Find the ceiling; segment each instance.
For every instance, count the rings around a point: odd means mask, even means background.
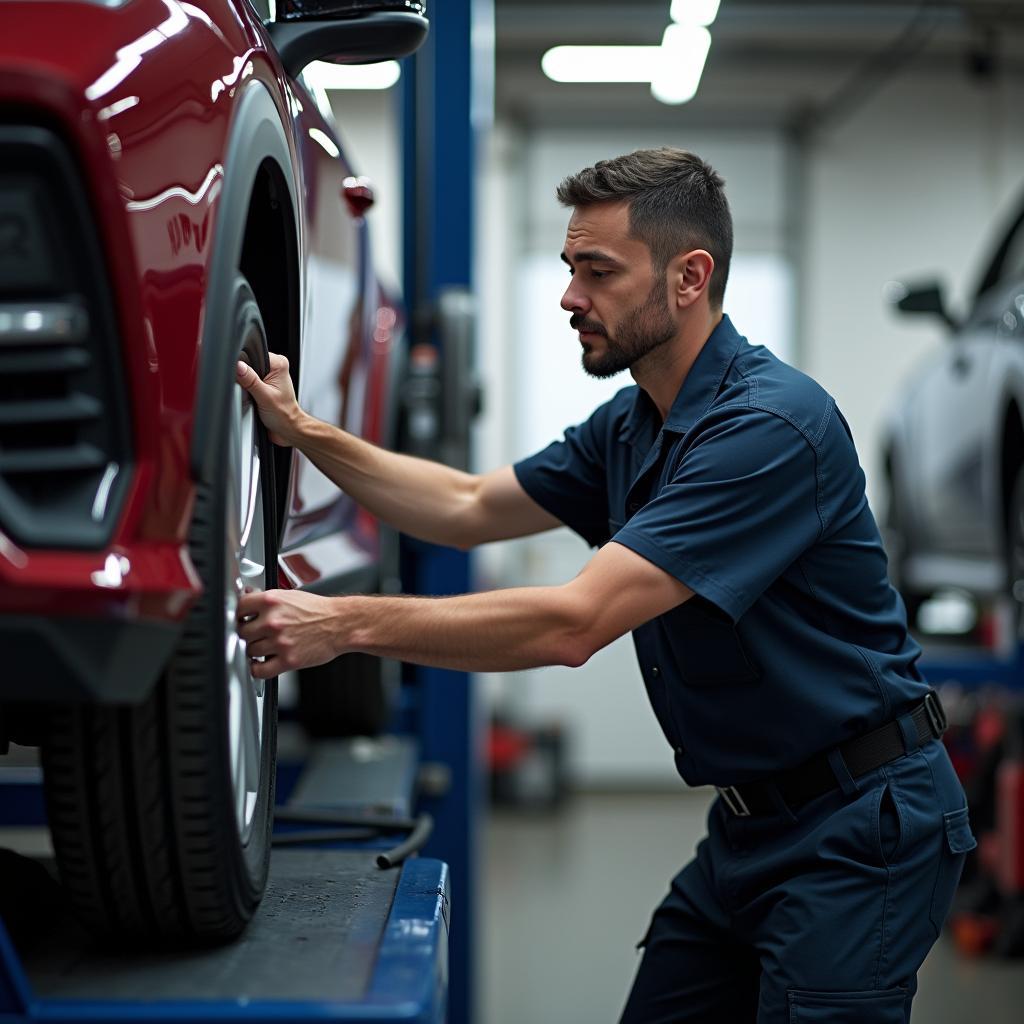
[[[501,116],[526,123],[677,122],[683,109],[688,122],[733,126],[819,125],[845,117],[888,78],[912,68],[919,73],[962,76],[982,88],[1006,74],[1024,78],[1024,0],[972,0],[907,3],[896,0],[864,0],[844,3],[819,0],[724,0],[712,29],[712,45],[697,96],[684,107],[670,107],[653,100],[647,84],[562,84],[549,81],[539,67],[542,54],[556,44],[657,44],[669,20],[669,0],[495,0],[496,38],[496,105]]]

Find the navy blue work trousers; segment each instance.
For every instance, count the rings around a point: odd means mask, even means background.
[[[694,860],[673,880],[670,892],[654,914],[643,945],[644,953],[620,1024],[907,1024],[916,987],[916,974],[946,919],[966,852],[974,847],[963,791],[943,746],[935,741],[863,777],[814,800],[792,813],[737,818],[717,799],[709,814],[709,835],[700,842]]]

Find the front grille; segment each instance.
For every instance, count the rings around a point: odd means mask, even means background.
[[[0,345],[0,528],[27,546],[96,548],[108,542],[128,477],[130,449],[120,350],[103,255],[81,178],[68,148],[54,131],[36,124],[0,125]]]

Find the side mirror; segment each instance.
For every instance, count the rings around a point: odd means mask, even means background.
[[[938,317],[953,330],[959,326],[946,309],[942,287],[938,281],[928,281],[918,285],[908,286],[898,282],[891,283],[886,289],[892,303],[902,314],[930,314]]]
[[[322,60],[343,64],[367,64],[410,56],[421,44],[427,36],[426,0],[280,0],[275,20],[266,27],[288,74],[294,78],[312,61]]]

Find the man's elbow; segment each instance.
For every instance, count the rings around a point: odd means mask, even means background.
[[[449,521],[451,535],[445,540],[448,545],[462,552],[470,552],[482,542],[480,487],[480,476],[466,474],[466,479],[461,487]]]
[[[582,647],[565,646],[560,652],[556,664],[574,669],[582,667],[589,659],[594,652]]]
[[[608,644],[608,640],[599,637],[591,630],[585,628],[571,631],[559,638],[557,649],[557,659],[554,663],[572,668],[578,668],[586,664],[595,653]]]

